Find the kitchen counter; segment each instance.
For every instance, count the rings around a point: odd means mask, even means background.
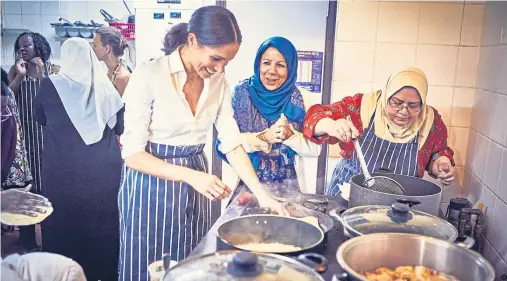
[[[219,226],[224,222],[241,215],[245,209],[253,206],[239,206],[235,199],[215,223],[210,230],[189,256],[195,256],[213,253],[219,250],[231,249],[230,247],[218,239],[216,234]],[[327,244],[321,252],[317,252],[327,258],[329,263],[328,270],[322,274],[322,275],[326,281],[332,281],[334,275],[342,271],[336,260],[336,252],[340,244],[345,240],[342,227],[338,222],[335,222],[335,226],[327,234]],[[334,208],[347,208],[347,201],[336,197],[328,197],[329,201],[328,212]]]

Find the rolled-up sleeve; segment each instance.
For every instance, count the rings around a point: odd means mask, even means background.
[[[152,114],[153,96],[149,86],[149,82],[144,74],[147,69],[140,67],[133,72],[123,96],[123,100],[125,104],[124,123],[124,131],[120,139],[122,146],[122,156],[124,159],[134,155],[135,154],[144,151],[149,137],[149,126]]]
[[[220,142],[218,148],[224,155],[232,151],[239,146],[242,145],[242,137],[238,127],[236,121],[233,116],[232,98],[229,86],[226,80],[224,78],[223,93],[223,97],[220,106],[219,106],[215,123],[218,133],[218,138]]]

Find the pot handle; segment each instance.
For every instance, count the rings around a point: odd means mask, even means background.
[[[338,221],[343,225],[344,225],[344,223],[343,219],[342,219],[340,214],[338,212],[339,209],[337,208],[333,208],[335,209],[332,209],[329,213],[330,216]]]
[[[322,273],[326,271],[328,267],[328,260],[323,256],[319,254],[311,253],[304,253],[300,255],[299,255],[296,260],[302,263],[320,273]]]
[[[335,275],[334,276],[333,280],[344,281],[348,281],[349,279],[349,277],[347,273],[343,273]]]
[[[386,168],[379,168],[378,171],[384,173],[393,173],[390,169]]]
[[[466,244],[462,242],[457,242],[459,243],[455,243],[455,245],[468,250],[468,248],[467,244]]]
[[[163,262],[163,266],[165,271],[168,271],[170,268],[171,255],[167,253],[165,253],[162,258]]]
[[[397,200],[397,202],[408,205],[410,208],[416,205],[422,204],[420,203],[422,202],[417,200],[411,199],[403,198],[399,198],[395,200]]]

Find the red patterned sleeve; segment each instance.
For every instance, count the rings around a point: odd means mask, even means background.
[[[448,133],[447,128],[442,119],[439,113],[434,108],[434,116],[435,116],[433,125],[428,136],[428,138],[422,148],[424,154],[430,155],[428,163],[426,166],[426,170],[431,174],[431,168],[435,160],[441,156],[445,156],[449,158],[453,166],[455,166],[454,157],[453,159],[454,151],[449,147],[447,142],[448,138]]]
[[[328,105],[322,105],[318,104],[311,107],[306,114],[304,122],[303,133],[306,138],[317,144],[322,144],[327,141],[331,144],[335,144],[338,143],[338,139],[327,135],[318,136],[314,136],[315,127],[319,121],[325,118],[331,118],[336,120],[350,116],[353,123],[357,128],[362,128],[362,124],[360,118],[360,111],[362,96],[362,94],[357,94],[351,97],[346,97],[341,101]]]

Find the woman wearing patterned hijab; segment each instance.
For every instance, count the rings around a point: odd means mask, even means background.
[[[443,184],[448,184],[455,178],[456,170],[454,166],[453,151],[447,146],[447,129],[437,111],[426,103],[428,84],[425,74],[417,68],[408,68],[393,73],[387,82],[384,90],[380,90],[369,94],[358,94],[352,97],[346,97],[342,100],[331,105],[315,105],[308,111],[303,130],[305,137],[317,143],[328,141],[332,144],[339,143],[344,158],[338,163],[327,191],[327,195],[340,195],[343,184],[347,184],[353,176],[362,173],[351,138],[358,137],[368,168],[369,172],[387,171],[401,175],[416,177],[423,177],[425,170],[431,175],[440,178]]]
[[[242,134],[243,146],[248,153],[259,178],[264,185],[272,192],[282,194],[293,191],[305,191],[302,167],[301,157],[317,157],[320,153],[320,146],[304,139],[301,132],[306,111],[301,91],[296,87],[298,63],[296,49],[290,41],[282,37],[271,37],[262,43],[257,52],[254,64],[254,75],[240,82],[235,88],[232,101],[234,116]],[[241,181],[236,189],[236,193],[247,188]]]

